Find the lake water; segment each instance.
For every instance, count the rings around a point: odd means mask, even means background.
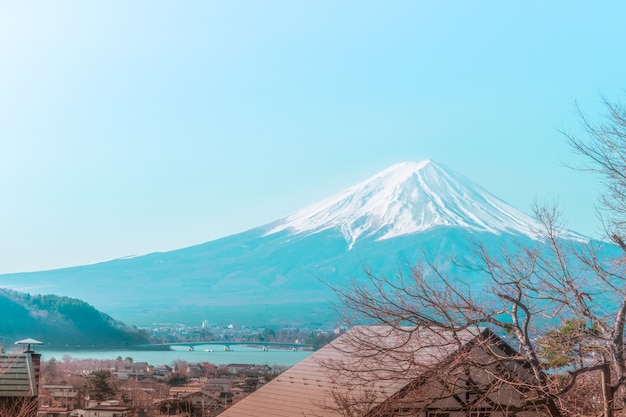
[[[53,357],[58,361],[62,361],[67,354],[74,359],[111,359],[131,357],[134,362],[147,362],[152,365],[170,365],[177,360],[183,360],[189,363],[209,362],[218,365],[234,363],[278,365],[283,366],[292,366],[309,356],[313,352],[304,350],[300,351],[293,351],[289,349],[281,349],[275,348],[264,351],[260,348],[239,345],[231,347],[231,351],[224,351],[222,346],[210,345],[194,346],[194,351],[190,351],[184,346],[173,346],[171,350],[163,351],[141,350],[48,350],[43,347],[36,350],[42,354],[42,360],[47,361]],[[211,348],[212,352],[204,351]]]

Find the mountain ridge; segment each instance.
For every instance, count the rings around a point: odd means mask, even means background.
[[[43,289],[52,293],[79,298],[126,322],[141,325],[156,321],[178,321],[188,323],[234,321],[261,324],[275,323],[319,325],[337,320],[328,305],[336,298],[330,286],[341,287],[365,276],[365,269],[382,274],[395,273],[417,261],[423,253],[435,254],[464,253],[472,241],[486,242],[490,247],[502,247],[518,240],[533,245],[539,241],[533,228],[538,227],[530,217],[501,201],[465,177],[428,160],[422,162],[397,164],[335,196],[317,203],[284,218],[240,233],[181,249],[50,271],[0,275],[0,282]],[[579,234],[566,234],[576,240]]]

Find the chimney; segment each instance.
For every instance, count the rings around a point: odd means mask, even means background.
[[[41,354],[35,353],[34,346],[43,344],[43,342],[30,338],[29,338],[15,342],[16,345],[22,345],[23,351],[25,354],[29,354],[31,357],[35,379],[35,380],[38,385],[40,376],[41,362]]]
[[[39,381],[41,365],[41,354],[35,353],[31,351],[26,353],[30,353],[33,365],[34,372],[36,384],[39,385]]]

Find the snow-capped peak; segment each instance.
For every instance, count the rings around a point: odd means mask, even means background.
[[[398,163],[337,195],[312,205],[281,220],[267,234],[287,230],[297,233],[314,233],[337,227],[351,245],[361,236],[374,236],[380,240],[427,230],[439,226],[461,227],[465,229],[495,233],[520,233],[536,238],[537,224],[533,218],[498,199],[470,180],[430,160]]]

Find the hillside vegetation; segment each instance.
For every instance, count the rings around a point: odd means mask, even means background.
[[[116,320],[83,301],[77,299],[52,295],[33,295],[10,290],[0,289],[0,312],[3,318],[0,322],[0,335],[5,346],[12,345],[14,341],[30,337],[44,342],[46,346],[99,347],[124,347],[148,342],[148,338],[137,329],[126,325]]]

